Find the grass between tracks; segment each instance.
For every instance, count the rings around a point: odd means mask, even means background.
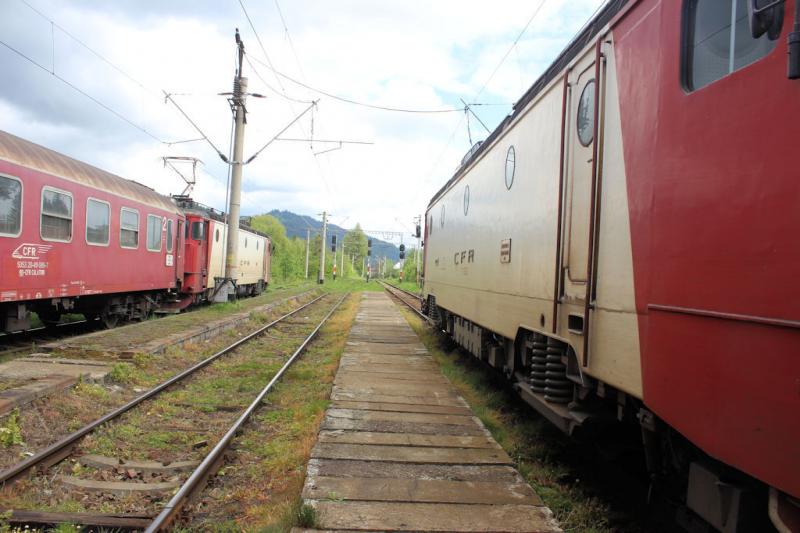
[[[568,468],[558,462],[557,457],[564,445],[565,437],[545,420],[521,404],[519,398],[512,394],[494,371],[452,345],[442,336],[425,325],[419,317],[404,308],[400,309],[437,362],[442,372],[452,383],[493,436],[513,460],[518,470],[552,511],[564,530],[584,533],[610,533],[617,530],[609,522],[609,509],[603,502],[586,492]]]
[[[257,413],[237,441],[234,454],[213,481],[192,514],[193,520],[182,531],[250,531],[269,532],[288,531],[295,525],[308,525],[313,518],[302,504],[301,494],[306,468],[329,398],[333,379],[359,304],[358,294],[348,297],[299,359],[267,398],[265,407]]]
[[[20,409],[19,423],[22,441],[9,446],[0,443],[0,469],[10,465],[68,433],[77,429],[104,413],[109,411],[218,350],[240,337],[297,306],[297,300],[291,298],[284,301],[277,301],[270,310],[260,313],[254,313],[249,320],[208,340],[170,348],[165,353],[156,355],[136,354],[129,360],[114,362],[110,373],[104,383],[79,382],[74,388],[36,400]],[[302,298],[303,302],[311,300],[312,296],[308,295]],[[167,318],[153,323],[171,321]],[[4,424],[5,418],[0,418],[0,425]],[[278,300],[277,296],[271,295],[273,300]]]

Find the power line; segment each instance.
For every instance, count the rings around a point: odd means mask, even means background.
[[[161,139],[156,136],[143,127],[137,124],[122,114],[78,87],[59,75],[5,42],[0,39],[0,43],[7,48],[32,64],[51,75],[72,89],[95,103],[121,120],[158,142],[167,145],[176,144],[176,142],[168,142]],[[178,141],[181,142],[190,142],[188,141]]]
[[[277,90],[273,87],[267,82],[256,68],[252,61],[250,60],[249,55],[245,55],[246,60],[248,64],[259,79],[268,89],[277,95],[288,100],[298,103],[305,104],[310,104],[312,101],[303,100],[291,97],[284,92],[282,93]]]
[[[184,117],[194,128],[201,136],[201,140],[205,140],[217,153],[220,158],[226,163],[230,163],[228,157],[220,151],[212,141],[208,137],[180,106],[172,97],[172,95],[164,91],[165,99],[173,104]]]
[[[275,5],[284,28],[285,34],[288,41],[299,70],[302,78],[305,80],[306,77],[299,60],[299,57],[294,46],[292,39],[278,0],[275,0]]]
[[[540,11],[546,2],[548,0],[542,0],[539,4],[511,45],[494,69],[492,73],[472,100],[476,100],[480,96],[496,74],[499,69],[516,46]]]
[[[279,76],[277,75],[278,71],[274,68],[264,45],[260,37],[244,4],[243,0],[239,0],[240,6],[246,18],[267,61],[266,65],[257,58],[253,58],[268,67],[273,73],[284,96],[288,98],[285,88]],[[309,145],[320,178],[324,185],[330,198],[334,201],[334,207],[338,208],[334,199],[335,197],[331,190],[331,186],[328,181],[316,156],[313,156],[313,145]],[[290,101],[286,102],[292,114],[297,115]],[[300,123],[301,132],[306,136],[305,129]],[[312,112],[312,134],[313,132],[313,110]],[[311,108],[317,108],[315,103]]]
[[[252,58],[273,71],[276,75],[302,87],[332,99],[355,105],[373,109],[394,112],[399,112],[417,114],[433,114],[444,113],[463,112],[463,108],[424,109],[416,109],[379,105],[362,102],[334,94],[324,90],[316,88],[300,81],[277,70],[270,64],[265,63],[256,57]]]
[[[41,17],[50,23],[52,27],[58,28],[62,32],[102,61],[145,91],[157,97],[159,93],[147,87],[120,67],[115,64],[64,28],[37,8],[32,5],[26,0],[19,0],[25,5]]]

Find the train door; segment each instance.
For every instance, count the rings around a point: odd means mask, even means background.
[[[596,109],[598,85],[596,80],[595,51],[592,50],[575,65],[568,75],[569,90],[565,121],[566,149],[564,156],[566,160],[565,201],[564,220],[566,241],[562,251],[563,277],[561,293],[562,299],[568,301],[585,301],[589,270],[590,238],[592,210],[592,187],[595,164],[596,118],[598,114]]]
[[[184,285],[185,291],[193,293],[200,293],[205,290],[208,273],[208,259],[207,222],[201,218],[190,217],[186,219],[185,236],[185,257],[184,266],[185,278]]]

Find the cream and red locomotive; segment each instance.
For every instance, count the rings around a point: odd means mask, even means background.
[[[221,214],[184,198],[170,198],[134,181],[127,180],[4,132],[0,132],[0,332],[27,329],[31,312],[36,312],[45,323],[56,323],[63,313],[82,313],[90,319],[99,318],[109,327],[121,320],[143,319],[155,311],[176,311],[208,299],[214,289],[216,277],[223,277],[224,266],[222,258],[227,229]],[[239,231],[240,274],[237,285],[239,294],[256,294],[263,290],[269,280],[271,246],[267,236],[248,229]]]
[[[523,399],[566,432],[610,408],[620,417],[641,425],[649,465],[657,476],[670,461],[686,472],[688,507],[721,531],[745,531],[750,501],[782,531],[800,529],[800,203],[800,166],[795,145],[800,137],[800,20],[797,2],[746,0],[610,1],[515,106],[513,112],[466,160],[428,205],[425,223],[424,307],[461,346],[506,373]],[[687,454],[669,454],[669,445],[680,442]]]

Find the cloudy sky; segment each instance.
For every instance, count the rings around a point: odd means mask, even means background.
[[[234,29],[239,27],[250,61],[243,66],[251,90],[268,98],[249,100],[245,155],[251,155],[309,106],[304,102],[317,99],[319,104],[282,135],[287,138],[315,138],[317,142],[274,142],[244,170],[243,214],[256,214],[276,208],[314,216],[324,210],[334,213],[332,221],[350,227],[359,221],[366,229],[408,231],[413,217],[423,211],[431,195],[449,178],[471,143],[489,134],[472,116],[468,127],[463,111],[436,113],[389,112],[345,103],[298,85],[290,78],[325,92],[368,104],[416,110],[463,109],[462,102],[489,104],[472,108],[490,130],[494,128],[597,8],[603,0],[337,0],[242,0],[258,35],[251,28],[238,0],[0,0],[0,60],[0,128],[127,178],[135,179],[165,194],[182,191],[182,178],[162,165],[163,155],[190,156],[201,158],[194,198],[223,210],[228,169],[207,143],[163,144],[198,137],[188,122],[163,98],[163,90],[177,95],[173,98],[224,153],[230,148],[231,116],[227,101],[217,93],[230,91],[235,67]],[[351,140],[375,143],[368,145],[345,145],[341,148],[319,140]],[[134,126],[74,90],[60,78],[117,112]],[[501,65],[501,61],[534,12],[533,22]],[[39,64],[41,69],[9,49],[8,45]]]

